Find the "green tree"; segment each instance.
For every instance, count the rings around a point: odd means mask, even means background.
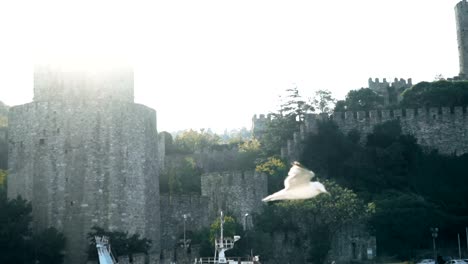
[[[358,90],[352,90],[348,92],[344,101],[338,101],[335,107],[334,111],[361,111],[359,110],[365,111],[383,108],[384,106],[384,98],[372,90],[368,88],[362,88]]]
[[[259,163],[256,167],[257,172],[265,173],[268,177],[268,193],[273,193],[285,187],[283,183],[286,176],[289,168],[286,166],[286,162],[277,157],[269,157],[265,162]]]
[[[385,191],[376,198],[376,210],[375,215],[371,218],[370,223],[376,233],[377,243],[377,247],[385,254],[395,256],[400,259],[414,258],[414,251],[427,248],[430,234],[429,233],[430,228],[435,226],[442,227],[447,219],[447,215],[440,210],[433,204],[429,202],[422,196],[407,192],[389,191]]]
[[[7,171],[0,169],[0,189],[4,188],[6,187],[7,177]]]
[[[160,176],[160,191],[163,193],[177,194],[178,193],[200,193],[200,189],[202,169],[198,167],[193,157],[188,156],[181,159],[177,164],[177,166],[169,165],[166,167],[164,172]]]
[[[252,139],[247,141],[243,141],[238,144],[238,150],[237,167],[240,169],[251,169],[255,168],[257,159],[258,159],[261,153],[260,144],[259,140],[255,139]]]
[[[271,119],[266,125],[265,129],[260,139],[262,147],[262,156],[265,158],[270,156],[279,155],[282,147],[284,146],[288,139],[292,138],[294,132],[298,131],[301,125],[304,121],[305,115],[314,111],[313,106],[306,102],[299,93],[297,87],[286,89],[286,96],[282,97],[280,95],[280,109],[274,113],[270,113]]]
[[[336,100],[332,95],[332,93],[328,90],[319,90],[314,93],[314,95],[311,99],[311,105],[314,109],[320,113],[324,113],[331,114],[335,105],[336,101]]]
[[[175,151],[185,153],[192,153],[206,149],[208,149],[213,146],[218,144],[222,141],[218,135],[208,132],[203,129],[200,132],[190,129],[177,136],[174,141],[174,145]]]
[[[297,201],[286,201],[274,203],[264,208],[264,212],[255,217],[256,232],[254,244],[258,246],[258,253],[268,261],[273,261],[269,257],[274,256],[274,252],[271,252],[271,235],[283,232],[289,239],[283,242],[298,249],[292,251],[281,260],[276,260],[277,263],[283,263],[287,260],[293,259],[297,263],[324,263],[327,255],[331,246],[331,240],[333,236],[339,228],[347,224],[364,221],[369,213],[368,207],[355,193],[348,189],[342,187],[332,181],[326,180],[321,180],[331,195],[322,194],[312,199]]]
[[[65,245],[65,238],[62,233],[58,232],[55,228],[49,228],[34,234],[31,229],[32,215],[31,217],[32,208],[30,203],[20,197],[9,200],[3,190],[0,190],[0,263],[23,264],[41,263],[48,264],[59,264],[63,262],[63,252]]]
[[[456,82],[441,80],[440,81],[430,82],[421,82],[405,90],[402,94],[402,100],[399,104],[403,107],[410,108],[437,107],[443,107],[464,106],[468,105],[468,81],[454,81]]]
[[[33,236],[33,244],[34,258],[38,261],[35,263],[48,264],[58,264],[63,263],[64,255],[64,250],[66,242],[66,239],[64,235],[56,229],[52,227],[50,227],[37,234]]]
[[[32,235],[30,224],[32,220],[31,212],[32,208],[30,203],[20,197],[10,200],[6,199],[6,195],[1,195],[0,200],[0,263],[28,263],[32,258],[31,254],[30,239],[29,239]]]
[[[262,146],[262,156],[265,157],[280,155],[281,147],[285,146],[285,142],[287,142],[287,140],[292,138],[293,133],[299,130],[300,124],[297,120],[295,116],[282,116],[278,114],[272,114],[273,117],[271,121],[267,123],[265,131],[260,139],[260,142]]]
[[[314,110],[313,106],[305,101],[299,93],[298,87],[294,86],[296,87],[286,89],[285,91],[286,95],[283,97],[280,96],[280,102],[281,100],[280,108],[277,114],[282,117],[291,117],[297,120],[304,120],[305,113],[313,112]]]
[[[239,233],[235,232],[239,229],[237,227],[238,225],[233,217],[226,215],[223,218],[224,223],[223,226],[223,236],[226,237],[230,237],[232,238]],[[210,241],[214,246],[214,243],[215,239],[220,237],[221,223],[221,221],[219,217],[215,219],[215,221],[211,224],[210,229]]]

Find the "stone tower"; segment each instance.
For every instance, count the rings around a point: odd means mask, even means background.
[[[72,69],[50,65],[36,67],[34,78],[34,102],[10,108],[9,116],[9,162],[8,197],[13,198],[20,195],[33,203],[33,226],[36,231],[51,226],[57,228],[65,234],[67,241],[65,263],[84,263],[88,244],[86,236],[92,226],[98,226],[115,231],[136,232],[153,241],[151,252],[158,253],[160,248],[160,225],[158,163],[158,146],[156,124],[156,114],[153,109],[134,103],[133,92],[133,70],[129,67],[108,67],[100,69]]]
[[[456,22],[457,34],[459,54],[459,58],[460,72],[459,77],[462,79],[467,79],[468,75],[468,3],[466,0],[462,0],[455,6]]]

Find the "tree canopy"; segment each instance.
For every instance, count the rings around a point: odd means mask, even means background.
[[[371,217],[370,221],[377,237],[377,245],[379,252],[405,259],[414,256],[415,250],[428,248],[428,225],[438,226],[444,234],[439,239],[447,243],[453,243],[447,237],[463,230],[462,222],[468,218],[468,180],[465,176],[468,162],[468,155],[458,156],[447,156],[423,150],[412,136],[403,134],[399,122],[395,120],[375,126],[373,132],[367,135],[364,145],[359,142],[356,130],[344,135],[332,121],[319,122],[318,133],[308,137],[304,143],[304,151],[299,159],[320,177],[332,179],[342,186],[352,190],[367,202],[375,204],[376,214]]]
[[[13,199],[7,199],[4,191],[0,189],[0,263],[23,264],[31,264],[35,263],[48,264],[59,264],[63,262],[63,254],[66,241],[62,233],[58,232],[55,228],[51,227],[33,234],[31,225],[32,217],[32,208],[30,203],[20,197]]]
[[[468,81],[450,81],[440,80],[433,82],[421,82],[406,90],[402,94],[401,106],[408,108],[437,107],[443,107],[464,106],[468,105]]]
[[[337,101],[334,111],[366,111],[375,109],[379,109],[384,107],[384,98],[372,90],[368,88],[361,88],[361,89],[349,91],[344,100]]]
[[[320,180],[326,185],[330,195],[322,194],[312,199],[297,201],[288,201],[276,202],[264,207],[264,211],[260,214],[256,215],[255,220],[256,230],[252,238],[257,248],[257,252],[266,260],[275,263],[285,263],[289,261],[294,261],[294,263],[324,263],[329,250],[331,246],[331,240],[334,234],[342,227],[367,217],[370,212],[369,208],[355,193],[348,189],[342,187],[330,180]],[[272,243],[274,234],[285,234],[285,239],[282,244],[295,249],[287,252],[286,255],[279,255],[273,251]]]

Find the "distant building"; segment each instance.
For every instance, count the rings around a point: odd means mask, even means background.
[[[374,82],[370,77],[368,83],[368,88],[380,95],[384,97],[384,104],[385,106],[398,104],[401,100],[401,93],[406,89],[412,87],[412,80],[410,77],[408,80],[395,78],[393,82],[389,83],[385,77],[381,83],[377,77]]]

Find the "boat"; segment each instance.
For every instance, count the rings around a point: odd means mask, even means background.
[[[224,237],[223,233],[223,229],[224,219],[223,213],[221,210],[220,217],[220,237],[215,240],[215,252],[213,258],[199,258],[194,260],[194,264],[260,264],[259,260],[259,256],[256,256],[247,258],[233,257],[229,257],[229,258],[225,256],[225,252],[229,250],[234,248],[234,244],[242,237],[238,236],[234,236],[233,238],[228,237]]]

